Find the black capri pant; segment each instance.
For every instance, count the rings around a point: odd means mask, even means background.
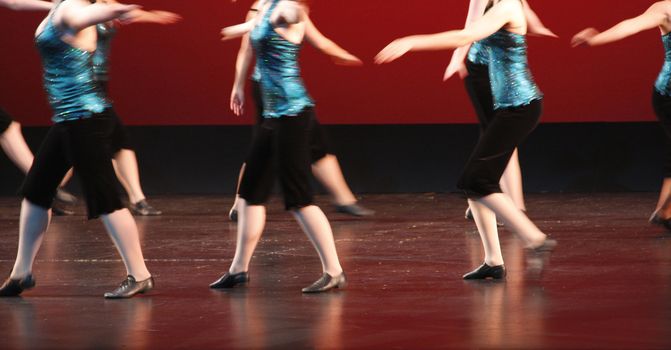
[[[308,108],[296,116],[286,116],[279,118],[268,118],[256,127],[253,143],[246,165],[240,187],[240,197],[244,199],[251,205],[262,205],[267,201],[271,194],[276,176],[279,178],[284,198],[285,210],[292,210],[299,209],[313,204],[313,192],[310,184],[311,170],[311,162],[309,146],[310,132],[310,126],[314,118],[313,108]]]
[[[328,154],[333,154],[330,142],[324,129],[315,116],[313,116],[309,126],[309,139],[310,163],[316,163]],[[258,132],[258,129],[264,120],[263,115],[263,106],[261,90],[259,82],[253,80],[251,81],[252,93],[252,98],[257,112],[256,117],[256,124],[254,125],[253,140]]]
[[[480,64],[476,64],[470,61],[466,60],[466,67],[468,71],[468,75],[464,80],[465,87],[475,110],[480,126],[482,133],[485,130],[494,117],[494,105],[488,66]]]
[[[28,201],[45,209],[51,208],[57,188],[67,171],[72,167],[79,178],[83,188],[84,196],[86,200],[89,219],[97,218],[101,215],[112,213],[124,207],[117,192],[118,182],[111,160],[113,154],[112,145],[112,139],[115,128],[115,119],[109,109],[92,117],[77,120],[58,123],[51,127],[36,156],[32,166],[24,181],[20,192]]]
[[[653,88],[652,104],[657,117],[667,137],[666,153],[663,170],[665,178],[671,178],[671,96],[663,95]]]
[[[505,170],[514,151],[536,127],[542,113],[542,100],[535,100],[527,105],[517,107],[494,110],[494,116],[482,134],[464,169],[457,186],[461,190],[463,190],[468,198],[475,199],[495,193],[502,193],[499,183],[502,175]]]
[[[9,114],[4,110],[0,107],[0,134],[4,133],[9,127],[13,121]]]

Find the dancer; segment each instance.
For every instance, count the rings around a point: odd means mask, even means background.
[[[258,17],[239,25],[221,30],[225,40],[240,37],[248,33],[256,55],[264,106],[263,111],[264,120],[257,130],[240,186],[238,234],[235,256],[227,273],[210,285],[211,289],[230,288],[249,281],[248,269],[252,255],[264,229],[266,212],[264,205],[271,193],[275,175],[278,172],[283,191],[285,208],[292,213],[317,250],[322,264],[323,274],[315,283],[301,290],[305,293],[323,292],[335,288],[343,288],[346,284],[346,278],[338,258],[331,228],[328,220],[320,208],[314,205],[310,179],[309,128],[314,116],[314,104],[303,85],[298,64],[298,55],[306,30],[306,18],[307,5],[303,2],[284,0],[267,0],[262,3]],[[273,156],[279,157],[279,166],[274,168]]]
[[[116,19],[128,20],[139,7],[135,5],[115,4],[92,4],[87,0],[53,0],[54,7],[37,29],[35,41],[42,60],[45,86],[54,115],[54,124],[49,131],[22,186],[21,192],[24,197],[21,207],[18,250],[17,257],[10,276],[0,288],[0,296],[16,296],[36,285],[32,273],[32,267],[50,220],[50,209],[57,186],[69,168],[73,167],[82,184],[87,206],[89,219],[101,218],[125,265],[128,276],[114,291],[105,293],[105,298],[125,298],[152,290],[154,281],[145,264],[141,248],[136,224],[128,209],[124,208],[116,191],[117,181],[112,164],[110,150],[110,137],[115,123],[110,113],[111,106],[95,82],[91,59],[96,47],[96,32],[95,25]]]
[[[34,157],[25,140],[21,132],[21,126],[18,122],[14,121],[8,113],[0,107],[0,146],[12,162],[25,174],[27,174],[33,161]],[[36,0],[0,0],[0,7],[6,7],[13,10],[21,11],[42,10],[47,11],[52,8],[51,2]],[[71,215],[75,213],[68,209],[64,206],[76,203],[77,199],[63,188],[68,181],[72,174],[70,173],[64,179],[59,187],[56,196],[56,202],[53,209],[55,215]]]
[[[497,216],[524,241],[527,248],[534,252],[540,253],[552,250],[557,242],[548,238],[513,202],[510,198],[502,193],[499,181],[514,151],[536,126],[541,114],[543,95],[537,87],[528,68],[526,49],[527,20],[522,2],[518,0],[493,0],[491,9],[479,19],[463,30],[451,31],[430,35],[420,35],[401,38],[391,43],[376,56],[376,63],[389,63],[411,51],[442,50],[461,47],[480,40],[489,53],[489,68],[493,97],[494,117],[478,142],[459,180],[458,187],[465,192],[484,246],[486,260],[480,267],[464,275],[463,279],[505,278],[506,272],[498,238],[496,220]]]
[[[336,157],[332,152],[325,135],[325,131],[316,118],[310,128],[310,145],[311,153],[312,173],[334,198],[336,211],[355,216],[372,216],[375,212],[358,204],[356,198],[348,186]],[[332,58],[336,64],[351,66],[362,65],[361,60],[351,54],[320,33],[306,13],[305,22],[305,39],[319,50]],[[236,73],[230,103],[232,111],[239,116],[243,114],[245,97],[244,93],[245,83],[253,56],[253,52],[246,35],[242,40],[236,64]],[[259,85],[259,71],[255,68],[251,79],[252,87],[252,96],[257,112],[255,130],[259,128],[263,120],[263,105]],[[244,162],[240,170],[234,203],[229,212],[229,218],[233,221],[237,221],[237,205],[239,201],[239,195],[240,183],[246,166]],[[253,20],[258,12],[259,1],[255,1],[249,11],[246,21]]]
[[[116,123],[112,138],[115,170],[119,180],[128,195],[129,203],[129,208],[134,215],[153,216],[162,215],[161,211],[156,209],[148,203],[141,186],[136,154],[131,145],[130,137],[126,128],[114,110],[112,108],[110,112]],[[109,94],[109,57],[111,49],[111,42],[116,32],[118,22],[112,22],[101,23],[96,26],[98,39],[96,52],[94,54],[93,59],[95,78],[105,94]],[[140,23],[172,24],[182,19],[175,13],[164,11],[152,11],[136,10],[131,20],[123,22],[123,24]],[[113,0],[91,0],[91,3],[111,4],[118,3]]]
[[[485,48],[479,40],[471,45],[467,45],[456,49],[445,73],[444,80],[448,79],[457,73],[464,80],[464,84],[477,115],[480,126],[481,137],[494,116],[492,91],[490,85],[488,66],[489,57]],[[520,210],[526,211],[523,190],[521,172],[517,148],[515,149],[501,179],[500,183],[503,193],[507,194]],[[523,1],[527,21],[528,33],[540,36],[558,37],[553,32],[543,25],[539,18],[529,5],[527,1]],[[482,16],[491,4],[486,0],[471,0],[466,23],[466,28]],[[465,214],[466,219],[473,220],[472,212],[469,206]]]
[[[650,223],[664,226],[667,230],[671,230],[671,33],[671,1],[657,1],[641,15],[621,22],[613,27],[602,33],[593,28],[588,28],[575,35],[571,42],[574,47],[584,44],[591,46],[603,45],[624,39],[645,30],[658,28],[660,30],[665,51],[665,62],[653,88],[652,104],[658,119],[667,137],[668,142],[664,167],[664,178],[656,208],[650,218]]]

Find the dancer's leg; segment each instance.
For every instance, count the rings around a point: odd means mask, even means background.
[[[21,132],[20,124],[16,122],[12,122],[9,126],[0,136],[0,145],[11,161],[25,174],[27,174],[31,167],[34,159],[33,155],[26,143]]]
[[[122,185],[128,194],[129,202],[132,204],[138,203],[146,198],[141,186],[137,160],[135,152],[129,149],[122,149],[114,155],[115,164],[115,169]]]
[[[31,203],[27,199],[23,199],[21,207],[19,234],[19,242],[17,256],[10,278],[15,279],[20,279],[32,274],[32,269],[35,259],[43,240],[44,235],[48,227],[50,219],[50,214],[49,210]]]
[[[128,275],[132,276],[138,281],[142,281],[148,279],[151,275],[146,267],[139,239],[138,229],[132,216],[127,209],[121,209],[109,214],[103,214],[100,216],[110,237],[114,243],[125,265]]]
[[[331,154],[328,154],[316,162],[312,164],[312,173],[333,197],[333,199],[336,205],[348,205],[355,204],[357,200],[348,185],[343,175],[336,156]]]
[[[535,248],[541,246],[546,240],[547,236],[519,209],[515,205],[507,195],[500,193],[496,193],[480,198],[478,201],[490,209],[505,223],[506,227],[510,229],[517,234],[525,243],[528,248]]]
[[[235,255],[229,269],[229,274],[235,274],[248,271],[250,262],[256,247],[261,237],[265,225],[266,215],[265,206],[259,205],[248,205],[245,199],[241,198],[238,203],[238,213],[237,238]]]
[[[292,212],[297,220],[317,251],[319,255],[323,268],[323,272],[327,273],[332,276],[337,276],[342,274],[343,270],[340,264],[338,257],[331,227],[328,220],[320,208],[314,205],[311,205],[297,210],[293,210]]]
[[[496,218],[496,214],[488,207],[478,201],[472,200],[468,200],[469,205],[472,210],[475,222],[482,241],[485,254],[484,262],[490,266],[498,266],[504,264],[503,258],[499,241]]]
[[[502,176],[500,183],[503,192],[508,195],[520,210],[526,211],[526,208],[524,200],[523,186],[521,170],[519,159],[519,154],[518,149],[515,149],[507,166]]]

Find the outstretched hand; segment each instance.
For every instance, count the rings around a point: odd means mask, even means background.
[[[171,12],[167,11],[150,11],[151,15],[153,15],[154,18],[156,23],[161,24],[173,24],[178,22],[182,20],[183,18],[182,16],[176,13]]]
[[[361,66],[363,65],[363,61],[357,57],[353,55],[348,53],[341,56],[336,56],[332,57],[332,61],[333,60],[335,64],[345,66]]]
[[[375,60],[375,64],[380,64],[389,63],[394,61],[404,55],[412,49],[412,43],[409,38],[403,38],[397,39],[392,42],[376,55]]]
[[[460,79],[464,79],[467,75],[468,77],[468,72],[465,63],[462,61],[452,61],[447,67],[443,77],[443,81],[446,81],[450,79],[454,74],[458,74],[460,78]]]
[[[589,41],[593,38],[599,34],[599,31],[593,28],[587,28],[577,34],[572,38],[571,43],[572,47],[576,47],[585,44],[589,44]]]

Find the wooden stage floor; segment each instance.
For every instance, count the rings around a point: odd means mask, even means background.
[[[252,262],[250,285],[226,292],[209,290],[208,285],[227,269],[235,247],[235,226],[226,219],[230,198],[189,196],[153,198],[152,203],[166,212],[163,217],[137,219],[148,264],[156,279],[156,289],[148,295],[127,300],[105,300],[101,296],[125,278],[123,266],[100,222],[86,222],[80,207],[78,216],[54,218],[35,266],[36,287],[21,298],[0,299],[0,348],[129,349],[343,348],[362,349],[500,348],[558,349],[562,348],[671,349],[671,234],[646,222],[655,202],[655,194],[541,194],[528,196],[529,214],[542,229],[560,242],[541,276],[530,273],[520,241],[503,228],[500,234],[509,275],[506,282],[464,282],[460,276],[482,262],[482,249],[474,224],[463,219],[465,201],[455,194],[364,195],[362,203],[378,211],[373,219],[357,219],[334,213],[326,197],[318,197],[332,223],[339,252],[351,284],[346,290],[318,295],[303,295],[299,290],[321,276],[317,254],[290,215],[283,212],[278,200],[271,202],[265,234]],[[17,246],[19,199],[0,197],[0,272],[9,273]]]

